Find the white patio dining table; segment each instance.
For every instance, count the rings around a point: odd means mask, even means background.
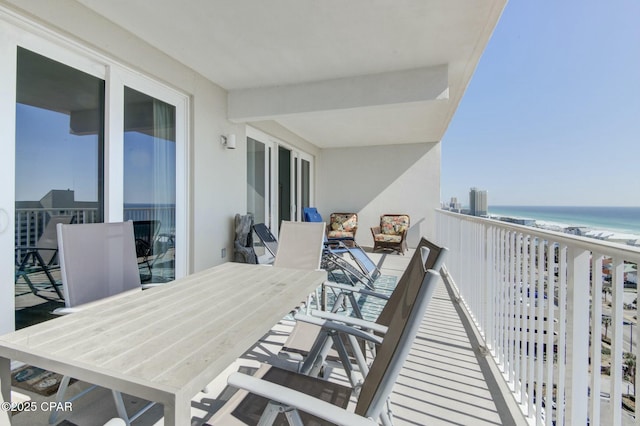
[[[107,301],[77,313],[58,318],[0,336],[0,377],[4,401],[10,401],[10,360],[17,360],[94,384],[163,404],[165,425],[190,425],[191,399],[227,367],[260,339],[274,325],[326,280],[326,271],[310,271],[233,263],[226,263],[164,285]]]

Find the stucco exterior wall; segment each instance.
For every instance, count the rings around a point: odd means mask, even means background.
[[[321,150],[318,163],[317,200],[317,206],[324,219],[328,220],[331,212],[357,212],[359,225],[356,239],[361,246],[374,246],[369,227],[378,225],[380,215],[387,213],[401,213],[410,215],[411,225],[408,237],[409,246],[415,246],[421,236],[433,239],[435,231],[435,209],[439,207],[440,175],[440,143],[424,143],[374,147],[327,149]]]

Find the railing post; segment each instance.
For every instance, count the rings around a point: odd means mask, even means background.
[[[553,400],[554,366],[555,362],[554,358],[555,354],[555,338],[554,334],[555,326],[555,292],[556,284],[555,280],[556,260],[556,243],[549,242],[547,249],[547,285],[545,290],[546,302],[546,322],[547,326],[546,347],[546,375],[544,380],[546,384],[545,407],[554,406],[548,403]],[[546,424],[551,425],[553,421],[553,412],[547,408],[546,419]]]
[[[614,257],[612,260],[612,308],[611,327],[612,331],[611,350],[610,385],[610,403],[611,407],[622,407],[622,385],[623,377],[622,372],[623,350],[623,325],[624,279],[624,260]],[[611,425],[621,425],[622,421],[622,410],[611,410],[612,418],[610,419]]]
[[[573,247],[569,247],[568,256],[568,269],[567,308],[566,375],[567,379],[566,388],[568,392],[566,399],[566,425],[587,425],[588,401],[588,371],[589,329],[584,325],[589,323],[589,275],[590,251]]]
[[[602,308],[602,273],[595,273],[595,271],[602,271],[603,267],[603,256],[594,252],[592,255],[592,299],[593,301],[591,323],[592,332],[591,341],[591,366],[600,366],[602,355]],[[591,394],[589,416],[594,419],[600,419],[600,411],[601,374],[591,374],[590,383]]]

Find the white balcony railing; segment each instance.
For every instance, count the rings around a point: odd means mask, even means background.
[[[65,215],[72,216],[74,223],[92,223],[103,220],[97,208],[82,208],[70,207],[68,208],[16,208],[15,215],[16,230],[15,234],[16,258],[21,259],[24,254],[19,247],[35,247],[39,238],[42,234],[51,216]],[[175,205],[145,207],[124,207],[124,220],[146,220],[155,219],[160,221],[161,228],[158,233],[173,234],[175,226]]]
[[[640,330],[636,326],[638,289],[625,288],[625,266],[629,270],[640,262],[640,248],[628,246],[443,211],[437,211],[437,241],[451,250],[446,266],[462,301],[525,415],[533,424],[582,425],[613,425],[634,424],[639,417],[635,397],[637,343],[640,339]]]

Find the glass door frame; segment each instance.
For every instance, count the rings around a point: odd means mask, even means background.
[[[105,169],[105,197],[106,201],[105,214],[108,221],[123,221],[124,191],[124,93],[125,86],[172,105],[176,107],[176,186],[175,263],[175,278],[184,277],[188,272],[189,247],[187,222],[189,201],[188,157],[188,124],[189,101],[187,96],[139,74],[123,68],[109,67],[109,77],[107,81],[106,131],[105,138],[107,151]]]
[[[280,220],[278,213],[279,200],[278,195],[279,156],[277,154],[280,147],[288,150],[292,153],[289,166],[291,171],[290,190],[290,198],[291,218],[297,221],[303,221],[303,213],[300,207],[302,198],[302,175],[301,160],[308,161],[310,165],[309,180],[309,199],[312,206],[315,199],[314,180],[315,170],[314,157],[279,139],[252,127],[246,126],[246,136],[264,144],[265,150],[269,154],[265,156],[265,180],[267,188],[265,188],[265,210],[266,224],[272,231],[277,230]]]
[[[0,141],[3,154],[0,158],[0,175],[5,189],[0,192],[0,284],[0,334],[15,330],[14,270],[15,242],[15,178],[16,72],[18,47],[24,48],[105,81],[104,188],[104,217],[107,222],[121,221],[123,217],[124,194],[123,157],[124,125],[124,85],[176,106],[176,205],[175,268],[176,278],[186,275],[188,271],[189,245],[188,225],[189,209],[189,178],[188,169],[189,147],[189,96],[144,76],[113,60],[62,36],[54,33],[0,7],[0,59],[0,112]]]
[[[296,151],[294,157],[297,167],[293,168],[297,171],[295,178],[297,183],[296,186],[295,200],[296,212],[295,217],[297,221],[303,221],[303,208],[302,204],[303,196],[303,181],[302,160],[309,162],[309,198],[310,206],[314,205],[315,196],[314,185],[314,176],[315,171],[314,166],[313,156],[301,151]]]
[[[15,195],[16,115],[17,87],[17,63],[18,47],[24,48],[95,77],[106,81],[106,68],[100,61],[83,54],[77,46],[62,46],[51,33],[37,28],[32,32],[24,29],[25,21],[15,17],[4,10],[0,8],[0,72],[0,144],[3,154],[0,158],[0,175],[5,189],[0,192],[0,284],[0,334],[15,330],[15,297],[14,293],[15,269]]]

